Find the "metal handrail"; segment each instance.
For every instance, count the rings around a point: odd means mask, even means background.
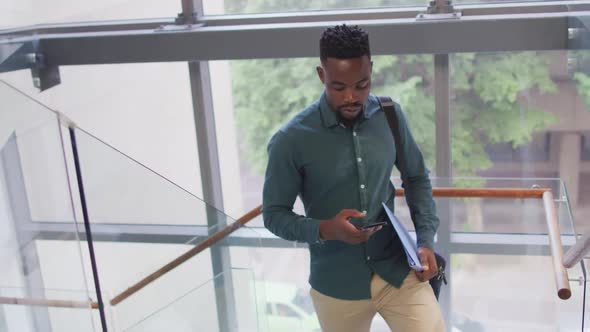
[[[566,268],[570,268],[577,264],[587,255],[590,250],[590,231],[582,235],[582,237],[576,241],[576,242],[567,252],[564,257],[563,264]]]
[[[545,209],[545,214],[549,238],[554,271],[558,297],[565,300],[571,298],[571,290],[569,286],[569,281],[567,271],[563,263],[563,249],[561,239],[557,212],[554,201],[553,194],[550,190],[543,193],[543,201]]]

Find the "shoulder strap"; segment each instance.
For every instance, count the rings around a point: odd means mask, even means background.
[[[391,98],[387,96],[377,96],[381,108],[384,112],[386,116],[387,121],[393,135],[396,148],[396,162],[399,166],[398,152],[402,150],[400,146],[401,142],[398,119],[395,109],[395,104]]]

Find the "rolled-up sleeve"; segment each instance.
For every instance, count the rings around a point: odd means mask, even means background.
[[[296,197],[301,191],[303,180],[302,173],[298,165],[296,147],[288,141],[288,136],[280,130],[271,139],[268,145],[268,160],[263,191],[263,206],[262,210],[265,227],[278,236],[287,240],[311,243],[320,242],[319,229],[320,220],[299,215],[293,212],[293,207]]]
[[[401,144],[400,144],[402,151],[398,151],[397,155],[400,156],[396,162],[396,164],[401,173],[406,199],[416,231],[418,246],[433,248],[434,238],[439,225],[439,220],[436,214],[436,209],[432,193],[432,186],[429,177],[429,171],[426,166],[421,152],[411,133],[404,114],[399,107],[396,107],[396,111],[399,122]]]

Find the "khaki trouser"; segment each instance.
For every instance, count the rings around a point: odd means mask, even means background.
[[[371,282],[371,299],[365,300],[343,300],[330,297],[320,293],[312,288],[310,292],[319,321],[323,332],[369,332],[372,318],[378,313],[383,317],[392,331],[399,332],[441,332],[445,330],[444,323],[437,301],[428,282],[420,282],[412,270],[404,281],[400,289],[394,287],[375,274]]]

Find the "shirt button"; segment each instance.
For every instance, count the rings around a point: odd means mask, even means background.
[[[367,260],[370,260],[370,256],[367,256]]]
[[[353,131],[353,136],[357,136],[357,135],[356,131]]]
[[[362,158],[358,157],[360,158],[357,158],[357,160],[359,163],[362,162]]]
[[[364,189],[365,187],[364,183],[363,185],[362,183],[360,186],[361,189]]]

